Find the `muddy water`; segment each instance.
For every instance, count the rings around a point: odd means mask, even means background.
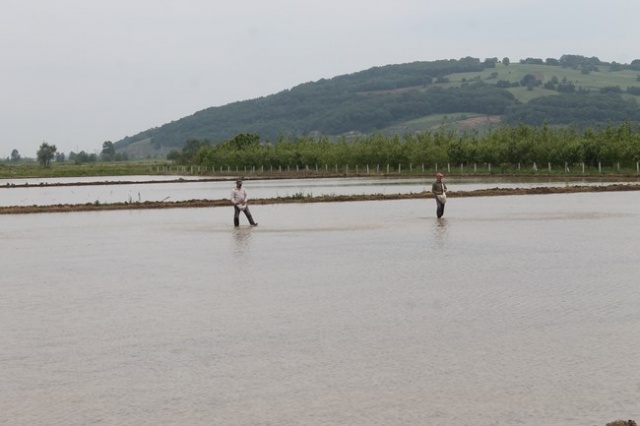
[[[0,217],[0,296],[0,425],[470,425],[601,425],[619,418],[640,418],[640,292],[638,288],[640,240],[640,195],[636,192],[450,199],[444,220],[437,220],[432,200],[253,206],[258,228],[233,229],[230,208],[22,215]]]

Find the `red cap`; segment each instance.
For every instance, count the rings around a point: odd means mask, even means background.
[[[443,174],[438,172],[435,176],[438,178],[444,177],[444,176]]]

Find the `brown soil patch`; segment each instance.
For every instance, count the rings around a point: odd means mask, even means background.
[[[501,120],[501,116],[497,115],[492,115],[488,116],[476,117],[461,120],[456,123],[462,128],[473,128],[484,125],[491,124],[498,124]]]
[[[64,204],[45,206],[20,206],[0,207],[0,215],[5,214],[52,213],[115,210],[156,209],[171,208],[229,207],[229,201],[225,199],[218,200],[194,200],[170,202],[166,201],[131,203],[125,202],[121,203],[99,204],[94,203],[80,204]],[[605,186],[570,186],[554,188],[546,187],[519,189],[494,188],[463,192],[448,191],[448,198],[458,198],[492,196],[535,195],[594,192],[640,191],[640,184],[613,184]],[[314,203],[360,201],[392,200],[433,198],[432,194],[427,192],[420,193],[383,195],[385,194],[363,195],[325,196],[317,197],[294,197],[262,199],[256,199],[252,201],[252,205],[260,205],[294,203]]]

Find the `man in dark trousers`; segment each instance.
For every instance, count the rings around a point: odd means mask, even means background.
[[[231,192],[230,200],[234,208],[234,226],[237,227],[239,226],[239,216],[241,211],[243,211],[249,222],[253,227],[258,225],[253,219],[248,206],[248,197],[246,191],[242,186],[242,180],[236,180],[236,186]]]
[[[431,191],[434,195],[436,201],[437,209],[436,213],[438,218],[443,217],[446,200],[446,194],[447,188],[445,184],[441,179],[445,176],[441,173],[436,173],[436,181],[432,185],[432,191]]]

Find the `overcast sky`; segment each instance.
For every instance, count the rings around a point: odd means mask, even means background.
[[[606,62],[628,63],[640,57],[639,0],[539,0],[535,2],[520,0],[321,0],[3,0],[0,16],[0,158],[7,158],[15,148],[24,157],[34,157],[42,141],[56,145],[59,152],[82,151],[99,154],[103,142],[118,140],[214,106],[268,95],[308,82],[360,71],[376,66],[443,59],[509,57],[512,62],[528,57],[557,59],[564,54],[595,56]]]

